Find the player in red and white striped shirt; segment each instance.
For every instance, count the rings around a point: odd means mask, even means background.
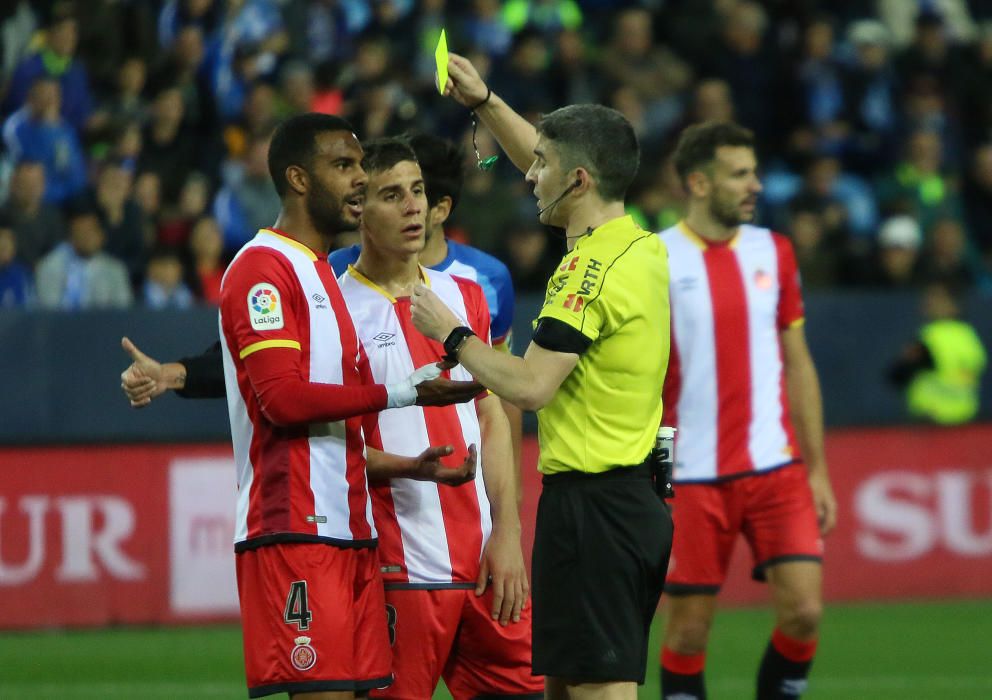
[[[526,578],[522,554],[509,425],[498,398],[485,391],[474,403],[442,407],[412,407],[370,415],[365,422],[369,446],[400,455],[416,455],[432,444],[453,444],[454,452],[445,460],[457,465],[478,445],[479,459],[475,480],[456,487],[394,476],[387,470],[369,467],[374,517],[380,538],[380,552],[394,660],[394,684],[373,697],[430,698],[441,676],[456,700],[480,697],[543,697],[543,679],[530,675],[531,631]],[[471,281],[421,267],[417,257],[423,246],[428,207],[423,178],[412,149],[399,139],[385,139],[365,144],[369,184],[362,224],[362,248],[358,260],[338,280],[371,370],[371,381],[388,384],[408,375],[413,368],[442,360],[443,346],[415,331],[410,315],[410,294],[416,284],[428,284],[479,337],[490,341],[489,313],[482,287]],[[471,380],[465,369],[458,365],[449,370],[451,380]]]
[[[221,343],[239,491],[235,538],[236,564],[250,698],[281,692],[318,697],[345,697],[389,684],[391,660],[371,503],[367,490],[365,449],[360,416],[388,408],[470,399],[481,387],[472,383],[453,385],[446,379],[416,387],[421,371],[388,385],[363,383],[363,357],[356,332],[325,256],[332,237],[339,231],[357,227],[367,179],[361,165],[362,150],[348,123],[332,116],[311,114],[288,119],[274,134],[268,161],[283,206],[275,228],[262,231],[237,254],[223,278],[220,315]],[[429,450],[404,458],[369,455],[369,466],[409,475],[435,471],[437,451]]]
[[[757,698],[797,698],[804,688],[815,650],[822,605],[821,536],[834,527],[836,507],[823,450],[822,409],[818,379],[805,342],[799,275],[790,241],[779,234],[750,225],[760,190],[752,133],[733,124],[704,123],[685,130],[673,158],[690,197],[686,220],[660,234],[668,248],[671,274],[672,352],[665,387],[663,424],[678,427],[675,470],[676,494],[673,506],[675,533],[671,565],[666,583],[670,606],[662,655],[662,698],[704,699],[703,671],[706,647],[719,589],[738,533],[746,537],[754,558],[754,577],[772,585],[777,623],[758,673]]]

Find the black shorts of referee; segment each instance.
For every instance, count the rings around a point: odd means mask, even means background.
[[[538,511],[532,564],[533,628],[533,674],[557,677],[570,682],[644,682],[649,630],[664,584],[672,544],[673,524],[668,507],[654,489],[649,465],[616,468],[601,474],[569,472],[544,476]]]

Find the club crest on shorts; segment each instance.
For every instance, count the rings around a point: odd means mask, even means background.
[[[284,320],[281,305],[281,295],[272,284],[263,282],[255,285],[249,290],[247,300],[250,323],[254,330],[272,330],[284,328]]]
[[[317,658],[317,654],[314,648],[310,644],[311,638],[306,636],[300,636],[295,638],[295,645],[290,654],[291,662],[296,669],[302,671],[306,671],[310,669],[315,665]]]

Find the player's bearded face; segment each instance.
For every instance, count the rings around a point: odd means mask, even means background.
[[[762,187],[756,173],[757,165],[753,150],[747,147],[732,147],[724,146],[718,148],[715,162],[710,173],[712,188],[709,205],[711,217],[726,227],[735,227],[754,219],[757,203],[757,199]]]
[[[356,216],[354,205],[348,203],[355,198],[356,193],[340,193],[333,190],[318,179],[314,177],[306,203],[307,211],[316,228],[323,232],[334,233],[355,231],[359,228],[360,216]]]

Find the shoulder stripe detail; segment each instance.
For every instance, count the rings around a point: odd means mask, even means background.
[[[303,244],[293,239],[278,233],[269,228],[259,230],[260,233],[272,236],[304,253],[311,261],[315,261],[318,259],[316,254],[309,248]]]
[[[260,350],[271,348],[285,348],[301,350],[301,346],[300,341],[284,339],[275,339],[271,340],[261,341],[252,344],[241,350],[238,357],[242,359]]]
[[[800,327],[805,325],[805,319],[806,318],[802,317],[795,320],[789,324],[788,328],[793,328]]]
[[[584,329],[584,323],[587,309],[592,303],[598,299],[605,285],[607,276],[610,270],[617,261],[631,249],[633,245],[640,241],[656,236],[653,232],[647,232],[646,234],[631,241],[626,248],[617,255],[604,270],[602,280],[600,283],[595,296],[590,299],[584,306],[582,312],[582,320],[579,330],[581,333]]]

